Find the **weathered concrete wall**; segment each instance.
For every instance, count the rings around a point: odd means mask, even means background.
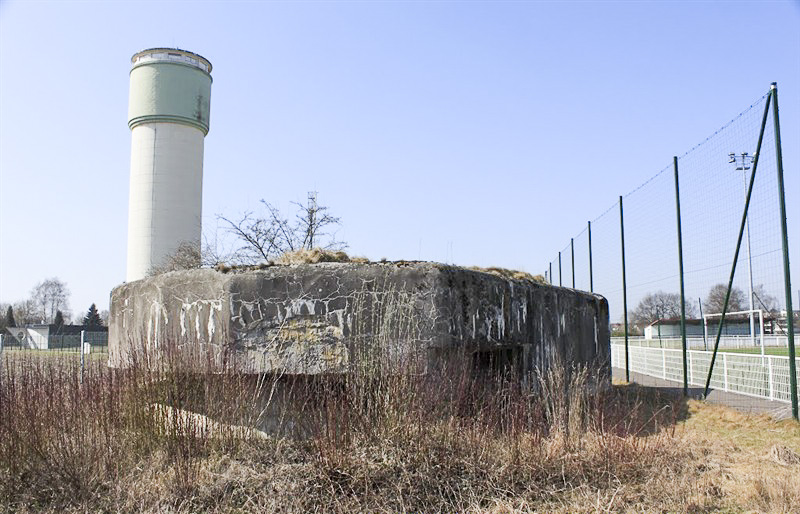
[[[112,292],[109,345],[110,364],[125,367],[139,350],[151,356],[159,349],[172,345],[206,350],[218,357],[235,358],[255,371],[283,371],[289,373],[337,372],[363,356],[379,357],[392,363],[414,354],[429,360],[462,350],[475,353],[477,362],[495,360],[494,355],[513,356],[515,363],[525,369],[544,366],[555,356],[570,362],[609,364],[608,302],[598,295],[526,281],[511,280],[480,272],[432,263],[322,263],[290,266],[275,266],[255,271],[223,273],[208,269],[173,272],[119,286]]]

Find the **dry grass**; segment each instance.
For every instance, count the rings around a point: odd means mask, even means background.
[[[542,275],[532,275],[526,272],[496,267],[483,268],[474,266],[466,269],[468,269],[498,276],[507,279],[527,281],[544,284],[548,284]]]
[[[224,273],[267,269],[273,266],[283,266],[303,264],[313,264],[329,262],[367,264],[374,263],[367,257],[352,257],[343,251],[336,251],[319,248],[302,249],[285,253],[273,260],[255,265],[228,265],[220,262],[213,268]],[[533,275],[526,272],[496,267],[485,268],[474,266],[463,268],[489,274],[510,280],[526,281],[543,284],[548,284],[542,275]],[[392,261],[382,258],[380,264],[392,264],[400,267],[419,262],[402,260]],[[447,266],[458,268],[460,266]]]
[[[332,251],[319,248],[303,249],[285,253],[275,260],[276,263],[285,265],[308,264],[314,264],[322,262],[352,262],[369,263],[368,259],[356,257],[352,258],[342,251]]]
[[[262,270],[274,266],[283,266],[303,264],[314,264],[327,262],[350,263],[368,264],[372,261],[365,257],[351,257],[346,252],[340,251],[328,250],[320,248],[314,248],[312,249],[302,249],[285,253],[273,260],[259,264],[249,265],[230,265],[222,263],[217,264],[214,269],[223,273],[258,270]]]
[[[0,388],[0,512],[144,511],[149,512],[608,512],[796,512],[800,501],[800,424],[740,414],[725,408],[666,396],[638,386],[596,387],[598,378],[585,369],[527,377],[532,387],[521,387],[518,377],[475,375],[470,366],[450,365],[421,375],[410,372],[380,373],[369,367],[355,367],[344,375],[312,378],[244,375],[234,369],[222,374],[192,364],[192,374],[172,361],[156,370],[139,367],[117,372],[93,362],[80,385],[75,364],[46,359],[6,362]],[[294,437],[271,435],[244,427],[261,425],[264,401],[279,397],[281,418],[294,426]]]
[[[687,478],[695,477],[698,485],[688,503],[698,506],[702,510],[710,501],[717,504],[719,498],[731,506],[762,512],[800,512],[800,424],[792,420],[776,421],[765,415],[743,414],[732,409],[691,400],[687,404],[688,418],[680,426],[678,431],[694,454],[693,468],[686,471]]]

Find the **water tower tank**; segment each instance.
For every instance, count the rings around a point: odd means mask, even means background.
[[[131,155],[127,271],[127,282],[146,277],[151,270],[164,264],[183,245],[200,251],[204,138],[209,129],[211,70],[210,62],[198,54],[174,48],[153,48],[136,53],[132,58],[128,122],[131,132]]]

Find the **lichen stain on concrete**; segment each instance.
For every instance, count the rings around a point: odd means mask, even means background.
[[[200,343],[213,341],[218,321],[221,322],[218,318],[222,311],[222,299],[210,299],[208,300],[196,300],[191,302],[183,301],[180,307],[179,318],[180,334],[181,338],[193,341]]]

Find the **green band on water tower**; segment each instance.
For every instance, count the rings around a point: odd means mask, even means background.
[[[195,127],[207,135],[210,125],[210,94],[212,79],[210,74],[211,66],[207,60],[194,53],[173,49],[150,49],[138,53],[132,57],[133,66],[130,73],[130,89],[128,123],[131,129],[143,123],[162,122],[179,123]]]

